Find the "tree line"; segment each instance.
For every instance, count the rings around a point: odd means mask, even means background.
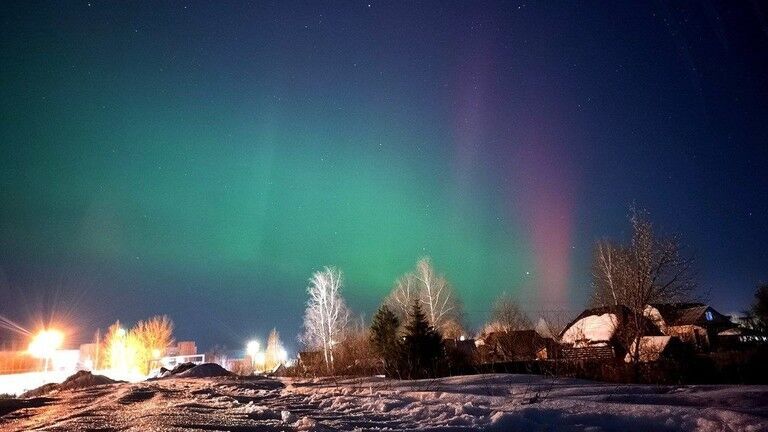
[[[443,374],[468,362],[458,345],[466,334],[462,304],[455,290],[445,276],[437,271],[428,256],[418,260],[413,270],[399,278],[372,318],[370,325],[354,320],[342,296],[343,273],[335,267],[327,267],[313,274],[308,289],[309,298],[304,319],[304,328],[300,339],[308,349],[322,352],[322,373],[341,373],[347,369],[366,366],[378,368],[388,375],[404,378],[418,378]],[[596,242],[594,247],[590,291],[590,307],[620,307],[629,311],[623,334],[633,365],[640,362],[640,338],[647,329],[646,308],[649,304],[691,301],[696,296],[695,261],[685,250],[678,235],[660,235],[651,222],[646,212],[632,206],[629,213],[631,234],[625,242],[605,239]],[[489,322],[482,327],[481,336],[496,333],[513,334],[520,330],[533,330],[556,341],[569,318],[562,313],[550,315],[534,323],[511,294],[502,294],[493,302]],[[758,302],[748,315],[754,324],[765,329],[768,322],[768,285],[757,291]]]

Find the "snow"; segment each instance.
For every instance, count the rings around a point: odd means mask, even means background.
[[[603,342],[609,341],[616,330],[618,321],[616,315],[611,313],[599,315],[593,315],[587,316],[579,320],[566,330],[561,339],[563,343],[573,344]]]
[[[574,379],[557,379],[528,375],[489,374],[414,381],[398,381],[375,377],[351,379],[299,379],[234,376],[190,379],[174,377],[138,383],[123,383],[59,392],[54,399],[42,401],[0,418],[0,431],[19,431],[39,429],[62,431],[99,430],[164,430],[171,431],[194,430],[309,430],[372,431],[396,430],[581,431],[768,431],[768,386],[667,386],[606,384]]]
[[[41,372],[31,372],[0,375],[0,394],[18,395],[48,383],[59,383],[63,381],[73,373],[73,371],[51,371]]]

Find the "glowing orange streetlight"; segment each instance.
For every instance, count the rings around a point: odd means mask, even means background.
[[[49,329],[46,329],[41,331],[31,339],[28,349],[28,352],[34,357],[44,359],[44,371],[47,371],[48,363],[55,353],[62,345],[65,337],[61,331]]]

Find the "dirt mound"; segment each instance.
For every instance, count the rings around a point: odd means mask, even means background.
[[[228,376],[232,374],[217,363],[205,363],[196,366],[190,369],[175,375],[175,376],[183,378],[202,378],[209,377]]]
[[[72,390],[86,388],[101,385],[118,383],[122,381],[116,381],[102,375],[95,375],[88,371],[78,371],[59,384],[54,383],[46,384],[42,386],[24,393],[21,396],[25,398],[44,395],[53,391]]]
[[[164,367],[161,367],[159,372],[156,378],[164,378],[174,376],[193,368],[197,365],[191,362],[187,362],[176,365],[173,369],[168,369]]]

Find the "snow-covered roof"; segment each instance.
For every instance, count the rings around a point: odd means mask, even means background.
[[[615,314],[611,313],[605,313],[598,315],[588,315],[580,319],[566,329],[562,336],[561,341],[564,343],[573,344],[578,342],[583,343],[588,343],[605,342],[611,340],[618,326],[618,320]]]

